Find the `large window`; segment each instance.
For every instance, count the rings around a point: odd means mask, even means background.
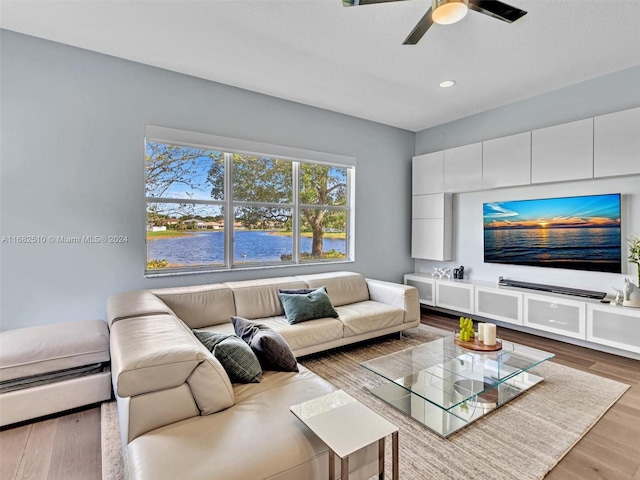
[[[147,255],[146,273],[152,274],[298,264],[311,262],[348,261],[353,259],[353,239],[352,230],[354,165],[330,164],[331,155],[323,154],[321,160],[243,151],[220,144],[233,143],[220,138],[195,133],[198,144],[193,143],[193,138],[185,135],[187,141],[179,141],[181,135],[168,135],[172,140],[154,139],[147,133],[145,152]],[[250,144],[268,150],[279,150],[275,146]],[[293,151],[299,155],[307,153],[312,157],[315,152]],[[212,145],[207,147],[203,140],[209,140]],[[291,149],[279,147],[288,154]]]

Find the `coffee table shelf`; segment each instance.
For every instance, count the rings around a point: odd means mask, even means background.
[[[509,401],[540,382],[542,378],[529,372],[535,366],[553,357],[551,353],[509,342],[503,341],[501,350],[493,352],[482,352],[472,351],[456,345],[454,334],[437,340],[362,363],[362,366],[386,379],[388,383],[371,389],[372,393],[443,437],[448,436]]]

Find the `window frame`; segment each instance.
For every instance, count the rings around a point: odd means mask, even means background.
[[[355,262],[355,180],[356,158],[347,156],[206,134],[147,125],[145,126],[144,157],[146,156],[148,142],[154,142],[219,152],[223,154],[224,162],[224,200],[189,199],[165,197],[147,197],[146,192],[146,174],[144,191],[145,203],[145,277],[151,277],[203,273],[216,273],[228,271],[305,266],[319,264]],[[178,203],[192,205],[214,205],[223,207],[224,223],[224,240],[223,265],[207,265],[149,269],[146,266],[148,251],[148,242],[146,230],[148,224],[147,211],[149,203]],[[238,206],[282,208],[290,208],[292,212],[292,261],[257,262],[248,264],[234,264],[234,237],[235,210]],[[235,201],[233,193],[233,154],[261,156],[291,162],[292,172],[292,203],[279,203]],[[301,228],[301,213],[306,208],[319,209],[345,212],[345,259],[321,259],[302,261],[300,246]],[[345,205],[300,204],[300,164],[313,164],[346,169],[346,178]]]

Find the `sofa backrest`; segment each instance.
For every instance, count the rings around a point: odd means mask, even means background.
[[[283,315],[284,311],[278,294],[280,289],[303,289],[307,288],[307,284],[303,281],[295,277],[280,277],[266,279],[232,282],[228,282],[224,284],[232,290],[235,301],[236,311],[236,315],[248,319],[255,319]]]
[[[370,299],[366,278],[360,274],[352,272],[330,272],[328,273],[298,276],[296,278],[305,282],[309,288],[318,288],[325,285],[328,294],[334,306],[340,306],[358,302],[365,301]]]
[[[222,284],[212,284],[208,285],[150,290],[161,300],[190,328],[201,328],[230,322],[230,316],[236,315],[236,311],[233,292],[229,286]]]

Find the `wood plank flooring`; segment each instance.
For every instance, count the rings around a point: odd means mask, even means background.
[[[5,429],[0,432],[0,480],[101,480],[100,406],[65,415],[20,426]]]
[[[499,328],[499,337],[555,353],[554,362],[626,383],[632,386],[623,396],[575,446],[547,476],[546,480],[640,480],[640,361],[634,360],[511,330]],[[0,480],[100,480],[101,474],[100,426],[100,407],[93,408],[50,419],[0,431]],[[452,330],[457,328],[458,318],[423,309],[422,323]]]

